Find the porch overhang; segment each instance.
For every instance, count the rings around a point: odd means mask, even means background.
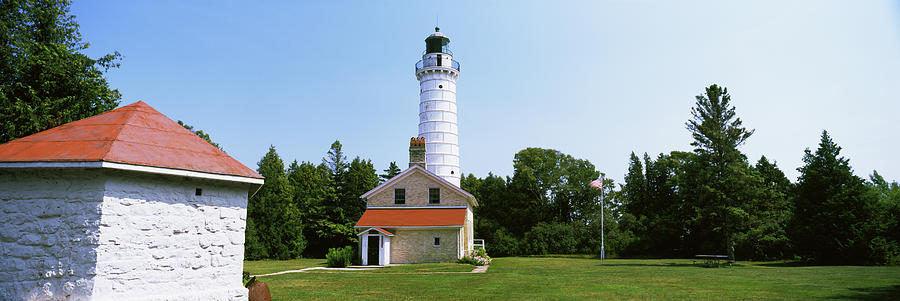
[[[382,234],[388,236],[394,236],[394,234],[390,233],[391,232],[385,230],[378,227],[371,227],[357,234],[357,236],[361,236],[368,233],[372,230],[374,230],[381,233]]]

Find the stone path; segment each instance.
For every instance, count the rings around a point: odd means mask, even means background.
[[[343,268],[315,267],[307,268],[296,270],[290,270],[266,274],[256,275],[251,275],[251,277],[261,277],[278,275],[292,273],[296,273],[316,270],[329,271],[367,271],[374,270],[378,268],[382,268],[382,266],[373,267],[355,266]],[[476,273],[485,273],[490,265],[485,266],[476,266],[472,271],[466,272],[433,272],[401,273],[396,274],[453,274]]]

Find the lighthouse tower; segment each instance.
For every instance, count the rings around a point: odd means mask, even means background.
[[[416,65],[416,76],[420,84],[419,121],[419,130],[418,137],[425,138],[426,148],[425,154],[428,170],[459,187],[461,175],[459,158],[456,93],[456,83],[460,71],[459,63],[453,59],[453,55],[449,48],[449,39],[435,27],[435,32],[425,39],[426,49],[420,61]]]

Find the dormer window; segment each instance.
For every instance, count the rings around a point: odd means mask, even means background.
[[[395,204],[405,204],[405,189],[403,188],[397,188],[393,190],[395,191],[394,196]]]
[[[429,188],[429,204],[440,204],[440,188]]]

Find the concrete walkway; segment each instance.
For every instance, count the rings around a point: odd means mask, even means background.
[[[295,273],[318,270],[323,271],[369,271],[385,267],[383,266],[349,266],[351,267],[341,268],[317,267],[306,268],[297,270],[290,270],[266,274],[256,275],[251,275],[251,277],[261,277],[278,275],[291,273]],[[486,273],[489,265],[484,266],[476,266],[472,271],[466,272],[418,272],[396,273],[397,274],[454,274],[477,273]]]

